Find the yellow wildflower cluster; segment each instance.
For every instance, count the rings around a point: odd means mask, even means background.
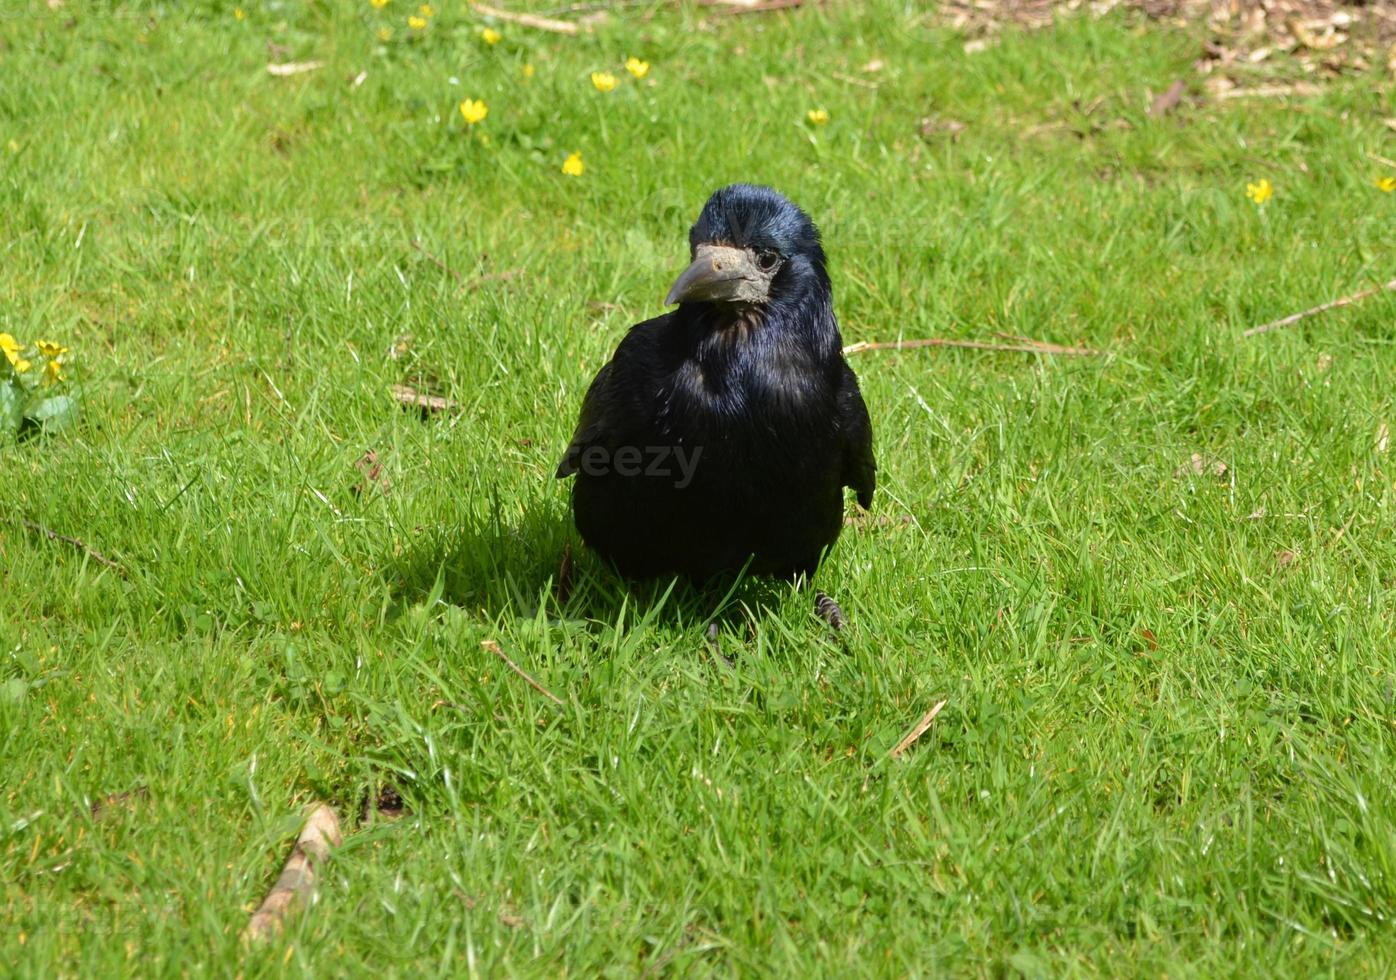
[[[830,113],[824,108],[810,109],[805,115],[809,123],[813,125],[822,125],[827,124],[830,120]]]
[[[1387,193],[1396,192],[1396,176],[1382,176],[1375,179],[1375,184],[1380,191]]]
[[[483,99],[467,98],[459,103],[458,110],[467,127],[473,127],[483,122],[489,114],[489,107]],[[620,77],[615,73],[608,71],[594,71],[588,76],[592,85],[600,93],[610,93],[620,85]],[[572,177],[581,177],[585,172],[587,167],[580,150],[568,154],[563,161],[560,169],[563,174]],[[650,63],[632,55],[624,63],[625,72],[638,81],[647,77],[651,68]],[[422,30],[427,26],[425,18],[435,13],[429,4],[418,7],[422,16],[409,18],[409,26],[414,30]],[[478,33],[482,41],[488,45],[498,44],[502,39],[502,33],[488,27],[481,27]],[[532,79],[536,73],[535,65],[527,62],[519,67],[524,80]],[[488,145],[488,139],[482,131],[477,139],[484,145]],[[380,28],[380,38],[387,39]]]
[[[1274,188],[1269,178],[1263,178],[1256,182],[1247,184],[1246,194],[1248,198],[1258,205],[1263,204],[1273,198]]]
[[[36,341],[31,348],[18,342],[14,336],[8,333],[0,333],[0,349],[3,353],[6,361],[16,374],[25,374],[33,368],[35,358],[41,358],[44,362],[42,378],[45,384],[51,384],[65,380],[63,372],[63,357],[69,353],[69,349],[53,341],[43,340]]]
[[[488,45],[492,46],[498,44],[502,39],[502,34],[498,31],[488,27],[481,28],[480,35],[481,39]]]
[[[610,93],[619,86],[619,79],[614,73],[607,71],[597,71],[590,74],[591,83],[597,90],[603,93]],[[632,55],[627,58],[624,64],[625,70],[636,80],[644,79],[648,75],[651,66],[649,62]]]
[[[32,362],[22,356],[23,348],[10,333],[0,333],[0,347],[10,365],[19,373],[27,372],[32,366]]]

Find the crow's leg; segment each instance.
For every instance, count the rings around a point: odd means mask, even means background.
[[[719,624],[714,620],[708,624],[705,633],[705,641],[714,658],[728,667],[735,667],[734,662],[722,653],[719,641]]]
[[[843,631],[845,624],[845,617],[838,603],[823,591],[815,591],[815,611],[818,616],[830,625],[835,632]]]

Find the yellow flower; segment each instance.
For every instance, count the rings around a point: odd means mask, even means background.
[[[51,384],[65,380],[65,376],[62,371],[60,362],[57,360],[49,360],[46,365],[43,379],[46,384]]]
[[[627,59],[625,66],[626,70],[636,79],[643,79],[648,73],[651,65],[645,61],[632,56]]]
[[[370,0],[372,6],[376,9],[382,9],[388,4],[389,0]]]
[[[415,16],[410,16],[408,19],[408,25],[411,29],[421,31],[427,26],[427,20],[421,17]]]
[[[608,93],[612,91],[617,87],[618,83],[617,77],[608,72],[592,72],[590,78],[593,85],[599,92]]]
[[[564,162],[561,169],[564,174],[576,177],[580,176],[584,173],[585,167],[580,150],[570,154]]]
[[[392,36],[392,29],[386,26],[382,26],[378,28],[376,33],[379,40],[385,42],[391,40]]]
[[[480,36],[485,43],[489,45],[496,45],[502,38],[502,34],[498,31],[487,27],[480,30]]]
[[[35,345],[39,352],[47,358],[58,359],[63,355],[69,352],[69,349],[51,341],[38,340]]]
[[[21,347],[12,335],[5,333],[0,333],[0,350],[3,350],[7,359],[17,372],[22,373],[28,370],[31,366],[31,362],[20,356]]]
[[[436,11],[430,4],[422,4],[419,8],[419,12],[423,18],[430,18],[434,16]]]
[[[530,79],[534,77],[535,73],[535,66],[531,63],[525,63],[522,67],[522,74],[525,79]]]
[[[245,12],[242,8],[238,7],[233,10],[234,18],[238,21],[243,21],[246,16]]]
[[[466,99],[460,103],[459,110],[466,123],[472,126],[484,120],[488,114],[488,106],[483,100],[475,99]]]
[[[1382,191],[1388,193],[1396,192],[1396,176],[1384,176],[1376,179],[1375,184]]]
[[[807,112],[806,117],[809,122],[814,125],[823,125],[829,122],[830,118],[829,112],[826,109],[820,108],[818,109],[812,109]]]
[[[1248,197],[1257,204],[1263,204],[1273,196],[1274,190],[1272,183],[1268,178],[1262,178],[1258,183],[1248,183],[1246,191]]]

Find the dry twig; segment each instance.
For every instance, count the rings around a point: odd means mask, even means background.
[[[45,536],[49,539],[66,543],[76,548],[98,563],[123,575],[126,571],[120,564],[110,559],[93,549],[77,538],[60,534],[40,524],[21,518],[20,523],[28,529]]]
[[[390,390],[393,398],[404,406],[418,408],[424,412],[456,411],[459,407],[457,403],[450,399],[440,396],[423,393],[407,385],[393,385]]]
[[[1247,329],[1243,334],[1244,337],[1250,337],[1286,327],[1312,316],[1337,308],[1346,306],[1385,291],[1396,290],[1396,278],[1384,284],[1373,287],[1258,326]]]
[[[338,818],[333,809],[322,803],[313,808],[277,881],[243,931],[243,942],[252,943],[269,938],[281,930],[292,905],[299,899],[303,900],[314,888],[316,873],[328,857],[330,847],[338,847],[342,840]]]
[[[498,656],[507,666],[536,690],[560,706],[564,705],[564,702],[511,660],[502,650],[495,640],[485,640],[481,642],[481,646]]]
[[[1281,98],[1293,96],[1306,97],[1317,95],[1323,91],[1322,87],[1314,83],[1299,82],[1291,84],[1264,85],[1246,88],[1238,87],[1214,93],[1215,98],[1223,100],[1250,98]]]
[[[412,247],[440,269],[454,278],[458,282],[462,282],[461,277],[457,272],[450,268],[441,260],[423,247],[417,239],[413,239],[410,243]]]
[[[569,35],[576,35],[580,32],[577,24],[534,14],[507,11],[480,3],[474,3],[473,8],[478,13],[523,26],[551,32]]]
[[[271,76],[286,77],[314,71],[324,66],[322,61],[307,61],[305,62],[267,63],[266,70]]]
[[[917,724],[889,753],[889,758],[897,758],[922,736],[928,729],[936,717],[946,705],[947,700],[941,700],[930,709],[920,720]]]
[[[746,2],[746,0],[699,0],[700,5],[719,8],[716,12],[729,15],[769,12],[800,7],[805,0],[760,0],[760,2]]]
[[[1102,356],[1106,352],[1090,348],[1065,346],[1024,338],[1021,343],[995,343],[982,341],[941,338],[874,342],[859,342],[845,346],[842,351],[845,356],[873,350],[902,350],[929,347],[948,347],[1003,352],[1016,352],[1076,356]]]

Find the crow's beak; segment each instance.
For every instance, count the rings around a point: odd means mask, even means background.
[[[753,255],[747,250],[729,246],[705,244],[696,247],[694,260],[673,284],[665,300],[665,305],[688,302],[743,302],[752,303],[764,301],[768,296],[769,276],[762,274],[756,265]]]

